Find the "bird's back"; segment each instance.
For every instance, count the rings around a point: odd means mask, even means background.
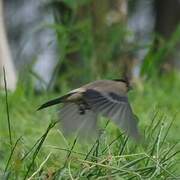
[[[125,83],[124,82],[120,82],[111,80],[99,80],[92,82],[81,87],[84,89],[91,89],[101,92],[114,92],[121,95],[126,95],[127,91],[127,87]]]

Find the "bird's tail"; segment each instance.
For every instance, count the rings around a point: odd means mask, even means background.
[[[70,94],[67,94],[63,96],[49,101],[41,105],[37,110],[38,112],[40,110],[48,107],[54,105],[64,102],[64,100],[72,94],[73,93],[68,93]]]

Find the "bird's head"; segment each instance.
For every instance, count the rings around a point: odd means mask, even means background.
[[[128,79],[113,79],[113,81],[116,81],[120,83],[126,87],[127,91],[131,90],[132,89],[132,85],[131,87],[130,83]]]

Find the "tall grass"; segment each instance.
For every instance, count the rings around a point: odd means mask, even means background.
[[[43,112],[35,112],[36,108],[45,97],[32,95],[31,97],[18,97],[19,102],[14,102],[17,91],[14,95],[9,94],[8,98],[7,105],[1,108],[6,109],[10,107],[8,112],[11,117],[11,125],[13,138],[12,147],[6,140],[9,136],[8,129],[7,112],[0,118],[4,130],[0,131],[1,137],[1,157],[0,170],[1,178],[10,179],[43,179],[47,178],[52,179],[137,179],[179,179],[179,167],[178,163],[179,155],[179,145],[177,140],[173,135],[176,131],[174,125],[176,122],[175,116],[169,121],[165,113],[163,113],[161,108],[156,108],[152,111],[149,116],[142,116],[139,113],[142,138],[141,143],[134,142],[123,133],[114,125],[110,121],[104,122],[103,118],[100,124],[100,132],[96,139],[83,142],[81,138],[75,136],[71,138],[63,136],[59,129],[57,122],[57,118],[52,114],[56,114],[55,109],[53,108]],[[142,105],[141,95],[135,94],[139,96],[133,104],[137,103]],[[2,95],[1,99],[6,105],[6,99]],[[144,106],[139,112],[140,113],[146,110]],[[151,98],[151,102],[154,94],[150,94]],[[54,93],[50,96],[56,96]],[[131,97],[132,100],[136,97]],[[143,123],[147,121],[149,123]]]
[[[83,3],[77,3],[74,1],[63,1],[69,14],[65,14],[63,23],[59,24],[48,25],[49,28],[53,28],[57,33],[61,59],[54,73],[55,75],[60,74],[57,83],[58,94],[55,92],[45,92],[40,95],[36,94],[31,83],[33,74],[23,76],[25,83],[20,82],[14,94],[8,92],[6,85],[5,70],[4,72],[5,92],[0,91],[0,101],[2,102],[0,106],[0,179],[109,179],[180,179],[180,173],[179,152],[180,148],[179,141],[179,133],[180,127],[179,122],[179,101],[180,77],[179,72],[162,78],[157,78],[157,74],[143,84],[141,89],[136,89],[130,93],[130,99],[134,112],[139,116],[139,124],[142,136],[142,143],[135,142],[128,137],[109,121],[101,121],[99,134],[94,140],[84,141],[78,137],[64,137],[59,126],[56,108],[51,108],[41,112],[36,112],[37,107],[46,100],[60,95],[84,82],[88,82],[93,79],[104,78],[121,77],[121,72],[119,64],[121,55],[127,52],[126,46],[118,44],[124,41],[124,36],[128,33],[124,29],[122,25],[115,25],[109,28],[101,37],[102,43],[107,44],[104,51],[97,52],[96,47],[101,46],[98,42],[98,35],[94,36],[92,21],[88,10],[85,18],[78,19],[78,13],[82,6],[88,6],[90,1],[88,0]],[[175,45],[179,36],[179,29],[170,42],[163,47],[157,54],[150,54],[143,65],[142,72],[152,76],[158,62],[159,64],[166,55],[166,50],[171,51]],[[69,61],[77,57],[75,62]],[[99,60],[101,53],[103,58]],[[57,18],[61,18],[58,13]]]

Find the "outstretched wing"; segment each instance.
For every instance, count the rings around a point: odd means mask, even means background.
[[[136,120],[129,103],[128,100],[127,96],[121,96],[113,92],[105,93],[101,93],[95,90],[91,89],[90,89],[85,92],[84,93],[84,97],[87,103],[89,104],[93,111],[102,114],[102,115],[111,119],[131,136],[136,139],[139,138],[139,132],[138,134],[137,124]]]
[[[82,114],[79,112],[79,108],[77,104],[73,103],[65,103],[63,107],[60,111],[60,116],[62,124],[62,127],[66,135],[67,134],[77,133],[84,136],[88,136],[93,134],[93,131],[95,134],[96,128],[97,116],[95,112],[91,111],[89,108],[87,111],[86,109],[84,114]]]

